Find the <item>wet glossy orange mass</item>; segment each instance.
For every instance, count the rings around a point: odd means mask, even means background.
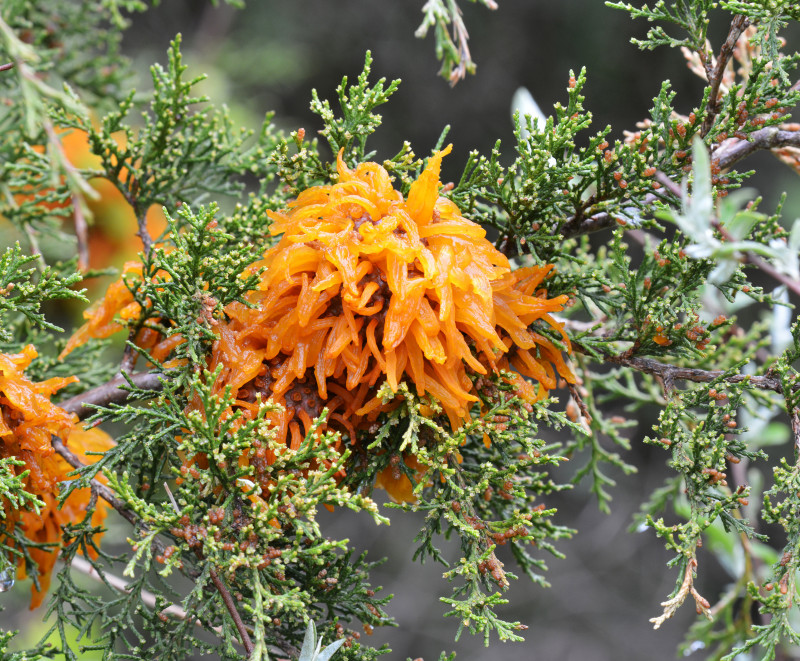
[[[547,298],[542,285],[552,266],[512,269],[506,257],[487,240],[483,228],[463,217],[455,204],[439,195],[441,161],[451,147],[432,156],[406,197],[394,188],[388,172],[377,163],[362,163],[352,170],[338,157],[338,182],[304,190],[284,213],[271,213],[271,232],[282,237],[251,269],[265,268],[256,291],[247,295],[252,308],[236,302],[225,307],[226,320],[216,325],[219,339],[213,344],[209,368],[222,367],[216,388],[230,386],[237,397],[234,406],[248,417],[256,415],[259,400],[270,399],[286,408],[272,415],[281,439],[296,449],[324,406],[329,409],[328,426],[340,430],[354,442],[358,428],[368,427],[380,412],[397,404],[382,402],[376,392],[385,381],[395,392],[402,381],[412,384],[419,395],[429,395],[440,405],[454,429],[470,418],[478,398],[469,372],[482,375],[510,368],[534,381],[513,378],[521,397],[534,402],[555,387],[558,374],[571,383],[575,380],[560,351],[546,338],[530,328],[538,320],[559,330],[567,347],[570,341],[549,313],[561,311],[569,297]],[[82,342],[109,319],[107,305],[98,306],[78,334]],[[112,307],[122,312],[128,299],[123,297]]]
[[[3,523],[7,530],[17,526],[30,541],[52,546],[28,549],[31,559],[37,566],[39,590],[32,586],[31,608],[39,607],[47,590],[62,541],[61,528],[68,523],[81,523],[85,517],[91,494],[89,489],[74,490],[59,509],[57,501],[58,485],[74,469],[56,453],[51,444],[51,436],[57,436],[86,463],[96,462],[97,456],[88,456],[86,452],[103,452],[112,445],[110,437],[99,429],[85,430],[77,421],[76,417],[50,402],[52,394],[67,384],[78,380],[74,377],[56,378],[37,383],[24,376],[24,371],[38,354],[33,346],[28,344],[19,354],[0,354],[0,457],[13,457],[24,462],[17,472],[30,471],[24,488],[45,503],[39,512],[12,509],[10,501],[0,498],[0,505],[4,511]],[[106,502],[98,500],[91,521],[94,526],[100,525],[106,516]],[[26,575],[24,561],[19,559],[19,574],[22,579]]]

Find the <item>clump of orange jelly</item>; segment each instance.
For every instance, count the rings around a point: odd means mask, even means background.
[[[546,338],[528,328],[539,319],[558,329],[568,347],[570,341],[549,314],[564,309],[568,296],[548,299],[539,288],[552,266],[512,270],[506,257],[493,247],[480,226],[464,218],[452,202],[439,196],[441,159],[451,147],[434,155],[406,198],[393,187],[387,171],[376,163],[364,163],[351,170],[338,157],[338,183],[306,189],[284,213],[271,213],[273,233],[283,236],[253,268],[265,267],[258,289],[249,296],[252,308],[234,302],[225,309],[229,322],[218,327],[220,338],[213,349],[210,368],[222,367],[218,387],[230,386],[239,394],[234,406],[255,415],[258,396],[285,405],[285,412],[275,415],[280,437],[296,448],[324,406],[329,410],[328,425],[343,431],[354,441],[357,429],[366,426],[393,403],[383,404],[376,391],[385,381],[395,392],[402,380],[414,385],[418,395],[430,395],[442,408],[454,429],[469,419],[471,406],[479,400],[467,370],[483,375],[510,367],[536,380],[538,387],[520,378],[514,381],[522,397],[533,402],[555,387],[558,374],[571,383],[575,379],[558,349]],[[403,500],[408,484],[387,474],[378,480],[388,491],[393,484]]]
[[[323,408],[328,408],[327,427],[342,431],[355,443],[357,430],[370,426],[381,412],[396,406],[396,402],[384,403],[377,393],[385,382],[396,392],[401,381],[413,385],[419,395],[430,395],[441,407],[454,429],[470,418],[472,405],[480,400],[467,370],[480,376],[510,368],[534,380],[534,384],[516,376],[514,384],[522,398],[534,402],[556,386],[558,375],[573,383],[575,377],[552,342],[530,328],[539,320],[558,330],[568,348],[569,340],[550,313],[561,311],[569,299],[565,294],[548,300],[541,285],[553,266],[528,267],[512,271],[508,259],[487,240],[483,228],[463,217],[455,204],[439,195],[441,160],[452,147],[434,154],[406,197],[393,188],[388,172],[376,163],[362,163],[352,170],[338,157],[338,183],[305,189],[284,213],[270,213],[272,234],[283,236],[251,269],[265,268],[257,289],[248,295],[250,307],[234,302],[225,307],[226,321],[215,325],[219,339],[214,343],[209,361],[211,371],[222,366],[216,389],[230,387],[236,398],[233,406],[247,418],[256,416],[261,399],[283,404],[283,411],[270,414],[280,439],[295,450]],[[95,318],[99,329],[113,316],[114,305],[102,304],[81,331],[79,343],[97,335],[90,325]],[[251,458],[259,482],[268,480],[267,471],[258,470],[275,459],[263,448]],[[387,488],[408,486],[388,475],[378,481]],[[127,298],[115,304],[124,314]]]
[[[0,498],[6,529],[17,526],[31,542],[54,545],[50,547],[29,548],[29,554],[38,567],[39,590],[32,586],[31,609],[40,606],[49,585],[61,542],[61,527],[68,523],[80,523],[85,518],[91,494],[89,489],[74,490],[59,509],[57,501],[58,485],[74,469],[56,453],[51,444],[51,436],[57,436],[86,463],[92,463],[98,457],[86,456],[86,452],[103,452],[112,445],[111,439],[99,429],[84,430],[76,417],[50,402],[52,394],[67,384],[77,381],[75,377],[55,378],[39,383],[32,382],[23,373],[37,355],[33,346],[28,344],[19,354],[0,354],[0,457],[14,457],[24,462],[18,472],[30,471],[24,488],[45,503],[39,512],[12,510],[8,500]],[[106,503],[98,500],[91,521],[93,526],[100,525],[106,516]],[[20,559],[18,572],[21,579],[25,576],[24,562]]]
[[[123,329],[125,323],[139,318],[142,306],[135,300],[130,287],[135,287],[134,283],[142,278],[142,266],[140,262],[130,261],[125,263],[121,278],[110,285],[104,297],[93,303],[82,315],[86,321],[69,339],[59,358],[62,359],[76,348],[91,339],[104,339]],[[184,339],[178,334],[165,339],[158,331],[146,326],[139,330],[133,341],[137,346],[148,351],[153,359],[161,361]],[[156,276],[169,280],[169,275],[160,270]]]

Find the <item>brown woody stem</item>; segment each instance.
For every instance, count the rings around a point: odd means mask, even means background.
[[[728,35],[722,46],[714,67],[710,74],[709,82],[711,89],[707,105],[706,114],[701,130],[701,135],[705,136],[712,126],[719,110],[719,90],[724,74],[725,69],[740,36],[749,25],[749,21],[746,16],[740,14],[733,17]]]
[[[722,170],[730,167],[758,150],[765,149],[767,150],[790,146],[800,147],[800,132],[796,131],[781,130],[777,127],[767,127],[749,135],[747,140],[733,139],[725,142],[712,154],[712,162]]]
[[[248,657],[249,658],[254,650],[254,647],[249,635],[246,627],[236,607],[236,605],[227,587],[218,575],[213,566],[209,572],[211,579],[219,593],[236,627]]]
[[[78,266],[80,270],[85,271],[89,269],[90,261],[88,231],[88,227],[82,206],[82,201],[77,194],[73,193],[72,198],[72,203],[78,252]]]
[[[605,355],[604,360],[609,363],[627,366],[642,372],[656,376],[662,380],[665,391],[671,391],[674,387],[674,380],[683,380],[695,382],[708,382],[718,379],[725,374],[720,370],[707,370],[675,366],[660,362],[654,359],[642,357],[628,357],[624,355]],[[783,389],[780,381],[777,377],[769,375],[754,375],[736,374],[724,378],[729,384],[746,383],[750,386],[783,394]]]
[[[150,372],[145,372],[131,375],[127,379],[119,375],[102,385],[78,395],[59,404],[62,409],[77,415],[79,419],[85,419],[94,413],[94,406],[101,406],[113,403],[122,403],[126,401],[130,393],[123,388],[129,385],[129,380],[138,389],[158,391],[162,389],[164,376]]]
[[[225,606],[234,622],[248,656],[252,654],[254,647],[234,601],[228,589],[215,570],[211,568],[209,574],[212,582],[219,593]],[[91,482],[91,487],[94,492],[105,500],[118,512],[137,529],[141,531],[148,531],[147,527],[136,514],[105,485],[94,479]],[[77,469],[85,467],[84,462],[68,448],[58,436],[52,436],[51,443],[54,450],[72,466]],[[158,538],[153,538],[153,546],[158,554],[163,555],[166,549]],[[195,578],[199,573],[186,571]]]
[[[153,243],[152,237],[150,235],[147,225],[146,210],[140,211],[136,214],[138,228],[137,235],[141,239],[143,246],[143,251],[146,256],[149,256]]]
[[[134,512],[129,509],[126,504],[115,495],[111,489],[97,480],[92,478],[90,485],[93,492],[102,498],[139,531],[148,531],[147,527]],[[51,444],[54,450],[74,468],[79,469],[87,467],[79,457],[68,448],[58,436],[52,435]],[[153,538],[153,546],[157,553],[163,555],[165,548],[158,538]],[[200,574],[194,570],[185,569],[189,575],[196,577]]]

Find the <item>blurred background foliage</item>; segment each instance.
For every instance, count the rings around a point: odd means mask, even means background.
[[[592,133],[610,123],[615,139],[645,116],[664,79],[670,79],[677,94],[676,110],[687,113],[702,94],[702,81],[689,71],[679,50],[641,52],[628,41],[645,33],[648,24],[631,21],[627,14],[606,8],[601,0],[501,0],[497,12],[468,2],[463,7],[477,73],[451,87],[438,75],[432,36],[420,41],[413,36],[421,20],[422,0],[397,2],[361,0],[252,0],[242,10],[201,0],[171,0],[133,17],[133,24],[123,37],[123,48],[140,74],[136,89],[149,89],[148,66],[163,59],[169,42],[178,31],[184,34],[184,55],[190,74],[209,74],[200,90],[217,103],[226,102],[236,123],[257,130],[265,112],[274,111],[276,124],[287,130],[318,131],[320,122],[309,110],[312,87],[330,99],[344,74],[353,79],[361,70],[366,49],[373,51],[375,76],[404,81],[383,112],[383,125],[370,141],[379,161],[393,156],[407,139],[420,156],[429,153],[447,123],[455,151],[443,162],[443,182],[459,174],[472,148],[488,154],[497,139],[512,145],[511,100],[516,88],[527,86],[546,115],[555,101],[564,100],[570,69],[588,68],[587,105],[595,117]],[[449,593],[438,565],[412,566],[412,538],[423,522],[420,515],[393,516],[391,530],[376,526],[367,518],[339,511],[322,520],[337,537],[349,537],[357,550],[368,549],[371,559],[389,558],[373,575],[373,583],[396,595],[389,607],[401,628],[376,629],[369,643],[377,647],[386,641],[394,651],[389,658],[437,658],[441,650],[457,650],[458,659],[597,661],[617,659],[672,659],[695,615],[687,607],[658,632],[647,620],[660,612],[659,603],[672,589],[674,578],[664,565],[670,556],[653,534],[629,531],[638,505],[667,475],[665,452],[637,442],[652,429],[658,410],[638,410],[637,425],[627,431],[633,447],[623,458],[640,469],[633,475],[616,474],[611,515],[601,514],[585,485],[553,496],[547,505],[559,507],[557,522],[581,531],[558,545],[567,559],[550,561],[549,591],[522,581],[512,585],[506,618],[527,624],[526,642],[486,648],[467,635],[452,643],[457,622],[440,617],[447,608],[436,599]],[[783,217],[790,220],[800,216],[800,179],[767,153],[757,153],[747,164],[759,173],[749,181],[766,199],[761,209],[772,211],[784,190],[788,195]],[[23,629],[20,644],[33,644],[44,629],[41,611],[27,612],[28,586],[24,584],[3,595],[5,627]],[[698,585],[702,594],[719,595],[729,578],[723,566],[709,555]],[[126,524],[112,517],[104,544],[110,552],[126,550]],[[712,23],[711,43],[719,43],[728,25]],[[800,30],[786,32],[789,51],[798,49]],[[704,658],[703,650],[688,647],[689,658]],[[774,446],[769,453],[784,454],[786,447]],[[87,652],[83,659],[101,658]]]

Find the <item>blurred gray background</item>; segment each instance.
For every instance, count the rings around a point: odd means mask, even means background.
[[[626,13],[606,8],[601,0],[501,0],[495,13],[466,1],[463,8],[477,73],[451,88],[439,75],[432,35],[421,41],[413,36],[421,20],[422,1],[318,0],[251,0],[243,11],[198,0],[171,0],[136,17],[123,45],[141,72],[140,90],[149,89],[147,66],[154,61],[164,62],[169,40],[181,30],[190,74],[208,73],[202,90],[215,101],[228,103],[236,119],[256,130],[265,111],[275,110],[277,124],[289,130],[304,127],[309,134],[321,128],[318,118],[308,111],[312,87],[329,100],[344,74],[353,79],[360,73],[366,49],[374,53],[373,78],[403,79],[399,92],[381,110],[385,122],[371,141],[379,161],[397,153],[406,139],[420,156],[428,153],[447,123],[455,152],[444,161],[443,180],[457,177],[470,149],[487,153],[500,137],[509,159],[514,155],[510,105],[514,90],[526,85],[547,115],[555,101],[565,101],[570,69],[589,68],[585,103],[596,121],[586,136],[610,123],[615,139],[647,115],[663,79],[669,78],[678,94],[675,108],[687,114],[699,101],[703,83],[687,70],[679,50],[640,51],[628,42],[632,36],[642,36],[649,24],[631,21]],[[441,650],[457,651],[459,661],[531,659],[537,661],[609,661],[621,659],[670,660],[696,613],[688,602],[674,619],[655,632],[647,620],[661,613],[659,604],[673,590],[675,575],[664,566],[670,556],[650,532],[628,533],[634,511],[667,474],[667,453],[641,444],[658,413],[650,409],[629,432],[633,448],[624,458],[640,467],[636,476],[610,472],[618,481],[610,515],[601,514],[585,486],[550,497],[546,505],[558,507],[557,522],[580,530],[576,536],[557,545],[567,559],[548,559],[550,590],[534,586],[524,578],[512,583],[505,617],[527,623],[526,642],[483,647],[482,640],[466,633],[454,644],[457,621],[440,617],[446,609],[437,598],[450,595],[439,566],[412,564],[413,540],[422,518],[394,512],[391,528],[374,526],[369,519],[345,512],[324,516],[325,529],[332,535],[349,537],[357,550],[368,549],[371,559],[389,558],[374,574],[373,583],[396,595],[389,608],[400,628],[377,629],[369,641],[377,647],[386,641],[394,651],[387,658],[436,660]],[[764,210],[772,210],[782,190],[791,191],[784,215],[791,220],[800,215],[798,176],[767,155],[759,155],[748,164],[762,171],[753,182],[765,197]],[[713,603],[728,577],[710,555],[702,553],[698,589]],[[2,614],[12,624],[29,630],[45,613],[24,611],[28,586],[13,592],[21,610]],[[117,521],[106,539],[118,541],[122,552],[129,527]],[[728,29],[724,22],[712,26],[711,37],[717,45]],[[797,48],[797,30],[789,34],[791,47]],[[514,560],[501,553],[511,571]],[[688,658],[706,658],[701,649]]]

